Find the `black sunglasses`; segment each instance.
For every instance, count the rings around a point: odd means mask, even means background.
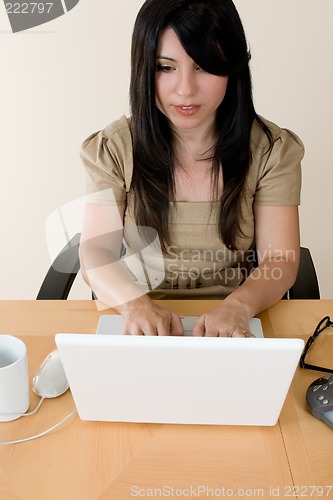
[[[333,327],[333,322],[331,321],[329,316],[325,316],[319,323],[316,328],[314,332],[307,341],[301,356],[300,359],[300,367],[313,370],[325,372],[329,373],[333,373],[333,369],[330,369],[314,365],[309,364],[305,362],[305,358],[310,348],[320,333],[327,328]]]

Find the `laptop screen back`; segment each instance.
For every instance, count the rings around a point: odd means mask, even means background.
[[[88,420],[190,424],[265,425],[275,425],[294,374],[304,343],[299,339],[159,337],[116,335],[56,334],[56,341],[78,412],[81,419]]]

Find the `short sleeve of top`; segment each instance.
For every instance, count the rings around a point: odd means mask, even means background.
[[[87,194],[107,192],[106,190],[112,189],[113,194],[116,204],[120,205],[126,203],[126,195],[129,190],[131,180],[133,163],[132,142],[129,119],[124,116],[109,125],[101,131],[93,133],[81,144],[80,155],[86,171]]]
[[[301,181],[301,161],[304,155],[304,147],[302,142],[296,134],[289,130],[281,128],[265,119],[261,118],[264,123],[270,130],[272,135],[273,145],[270,151],[267,138],[259,124],[255,123],[253,127],[251,140],[252,152],[252,162],[249,174],[247,186],[253,197],[253,201],[261,205],[300,205]]]

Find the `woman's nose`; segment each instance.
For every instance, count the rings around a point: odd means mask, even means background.
[[[186,97],[191,96],[192,96],[196,93],[197,89],[196,74],[192,71],[180,71],[178,74],[177,87],[177,91],[178,95]]]

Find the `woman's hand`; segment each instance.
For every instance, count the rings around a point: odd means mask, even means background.
[[[243,305],[237,301],[233,301],[230,296],[230,300],[226,299],[217,307],[211,311],[200,316],[197,320],[193,329],[192,334],[194,336],[219,337],[254,337],[250,330],[249,323],[249,318]]]
[[[184,329],[180,317],[171,311],[163,308],[151,301],[147,296],[143,296],[127,304],[117,307],[117,311],[125,317],[125,322],[122,334],[133,335],[162,336],[178,335],[183,336],[184,334]]]

